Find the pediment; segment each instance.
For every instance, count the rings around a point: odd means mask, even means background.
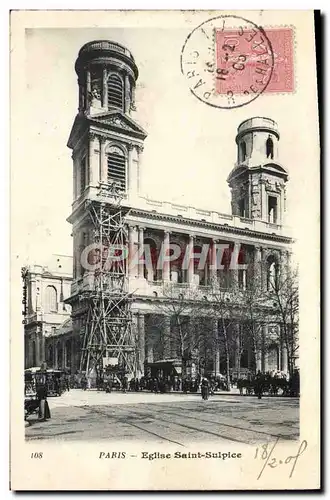
[[[88,117],[88,121],[94,124],[99,124],[109,129],[114,129],[128,135],[133,135],[138,137],[144,139],[147,135],[146,131],[132,119],[124,114],[118,111],[114,112],[108,112],[101,114]]]
[[[230,173],[227,179],[228,184],[229,183],[235,178],[239,177],[243,174],[247,172],[248,168],[246,165],[242,164],[238,165],[230,172]]]
[[[270,162],[263,165],[263,168],[267,168],[267,170],[272,171],[276,173],[280,173],[283,174],[288,175],[288,171],[281,165],[279,163],[271,162]]]

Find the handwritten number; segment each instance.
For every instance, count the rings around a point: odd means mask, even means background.
[[[262,445],[263,452],[262,455],[261,459],[262,458],[264,460],[266,460],[268,455],[267,452],[267,450],[268,444],[266,444]]]
[[[268,466],[271,466],[269,467],[273,468],[277,467],[276,458],[272,458],[270,462],[269,461]]]

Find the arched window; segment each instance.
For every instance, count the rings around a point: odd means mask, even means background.
[[[113,107],[123,110],[124,104],[124,89],[122,79],[116,74],[109,75],[107,87],[108,93],[108,108]]]
[[[118,186],[121,190],[126,190],[126,156],[124,152],[120,147],[116,146],[110,146],[107,151],[108,178],[108,183],[116,182]]]
[[[53,312],[57,312],[57,291],[55,287],[50,285],[46,287],[45,296],[45,312],[48,313]]]
[[[270,257],[267,262],[267,290],[271,291],[273,290],[277,290],[278,288],[278,264],[275,258],[274,257]]]
[[[240,145],[241,151],[241,161],[243,161],[244,162],[247,156],[246,143],[245,141],[242,141]]]
[[[273,159],[274,157],[274,148],[273,141],[269,136],[266,142],[266,157],[269,158]]]

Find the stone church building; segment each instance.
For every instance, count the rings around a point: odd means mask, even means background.
[[[129,249],[141,249],[145,244],[151,249],[152,265],[147,266],[141,261],[128,269],[129,290],[133,293],[132,314],[138,349],[138,375],[142,376],[147,366],[169,362],[177,365],[180,374],[180,355],[170,314],[157,321],[164,311],[164,299],[168,293],[175,293],[178,297],[199,303],[203,300],[204,331],[210,336],[221,336],[219,318],[208,310],[211,285],[218,280],[222,291],[226,291],[230,302],[234,290],[247,291],[258,278],[258,288],[266,293],[272,279],[290,267],[292,241],[285,227],[287,169],[279,162],[280,134],[277,125],[270,117],[251,117],[238,126],[236,138],[237,156],[232,169],[228,168],[228,183],[231,194],[231,213],[226,214],[147,198],[140,193],[141,165],[144,143],[147,133],[132,117],[132,111],[137,111],[135,105],[135,88],[138,77],[138,68],[130,51],[117,43],[103,40],[87,43],[81,48],[75,66],[78,78],[79,108],[68,141],[68,147],[72,150],[73,168],[73,197],[72,212],[67,220],[72,224],[73,244],[73,273],[70,293],[65,302],[71,307],[72,330],[70,334],[72,344],[70,366],[72,371],[79,370],[81,333],[84,329],[85,311],[80,298],[82,292],[93,285],[93,273],[84,268],[81,257],[84,249],[94,242],[94,229],[87,212],[87,204],[94,200],[108,202],[101,188],[116,180],[122,189]],[[257,348],[250,339],[243,320],[239,314],[236,321],[230,320],[230,370],[287,370],[287,353],[279,331],[279,325],[267,316],[261,327],[263,340]],[[209,373],[218,374],[227,370],[223,341],[207,345],[203,352],[197,344],[192,350],[197,364]],[[158,269],[155,256],[174,245],[197,256],[207,244],[209,249],[202,270],[195,261],[183,270],[181,256]],[[215,252],[218,244],[239,249],[239,269],[215,269]]]

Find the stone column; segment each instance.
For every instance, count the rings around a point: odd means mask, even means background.
[[[239,323],[236,323],[232,326],[233,330],[235,349],[234,357],[235,361],[235,369],[238,373],[239,376],[239,374],[241,366],[241,360],[240,331],[240,327]]]
[[[45,338],[44,333],[45,332],[41,331],[40,338],[40,363],[42,363],[46,361],[45,343]]]
[[[54,348],[55,357],[55,361],[54,365],[57,370],[58,366],[58,344],[56,340],[55,339]]]
[[[291,251],[287,251],[286,254],[286,264],[288,272],[292,271],[291,270],[292,262],[292,253]]]
[[[262,371],[262,354],[260,349],[258,347],[255,354],[256,367],[256,371],[257,373]]]
[[[212,318],[212,326],[215,350],[215,354],[214,367],[215,376],[218,376],[220,373],[220,353],[219,338],[218,325],[218,321],[215,317],[213,320]]]
[[[36,366],[40,366],[40,335],[40,331],[37,330],[36,335],[36,339],[35,343],[36,347]]]
[[[145,325],[144,314],[140,312],[138,315],[138,331],[139,337],[138,341],[139,357],[139,364],[140,376],[144,375],[145,353]]]
[[[91,73],[89,68],[86,72],[86,89],[87,93],[86,98],[86,107],[90,107],[91,101],[92,84],[91,83]]]
[[[128,265],[128,273],[130,277],[136,277],[138,269],[137,262],[136,248],[135,241],[135,234],[136,230],[134,226],[129,226],[128,230],[129,242],[128,248],[129,252]]]
[[[163,321],[163,336],[162,334],[163,340],[163,358],[166,359],[170,359],[171,357],[171,330],[170,317],[166,316],[164,316]]]
[[[210,263],[209,272],[211,284],[215,284],[217,276],[217,252],[216,245],[218,241],[218,240],[213,239],[211,240],[210,259]]]
[[[261,290],[263,290],[264,283],[262,259],[262,249],[260,246],[256,246],[255,248],[254,246],[254,278],[252,279],[256,280],[256,287],[259,288],[259,285]]]
[[[141,145],[136,146],[137,156],[135,160],[134,161],[134,167],[136,171],[135,174],[136,181],[135,186],[137,196],[138,195],[140,191],[141,183],[141,162],[142,162],[144,146],[140,144]]]
[[[82,194],[81,191],[81,159],[75,158],[74,163],[75,163],[76,175],[76,198],[77,198]]]
[[[62,342],[62,368],[66,368],[67,366],[67,353],[66,342],[64,339]]]
[[[169,255],[170,236],[170,232],[168,231],[164,231],[163,249],[162,247],[162,249],[164,258],[163,267],[163,280],[165,281],[169,281],[170,279],[170,262],[166,259]]]
[[[280,282],[282,282],[286,280],[288,275],[287,264],[287,259],[286,252],[283,250],[281,250],[280,253],[279,272],[279,278]]]
[[[73,163],[73,201],[75,201],[78,195],[77,182],[77,163],[73,154],[71,156]]]
[[[100,182],[104,184],[107,183],[108,178],[107,165],[107,160],[105,151],[105,147],[106,141],[104,137],[99,137],[100,145],[99,166],[100,178]]]
[[[97,147],[97,142],[98,138],[93,134],[91,134],[89,140],[89,185],[96,186],[98,186],[99,180],[99,164],[97,152],[96,154],[95,151]],[[99,154],[100,156],[100,152],[99,150]]]
[[[263,371],[266,372],[269,370],[268,362],[267,341],[268,329],[267,325],[263,325],[262,330],[262,336],[263,350],[262,348],[263,354]]]
[[[147,333],[146,347],[147,353],[147,361],[148,363],[152,363],[154,360],[154,353],[153,344],[152,331],[149,326]]]
[[[286,346],[282,342],[281,349],[281,371],[285,372],[286,374],[288,371],[288,355]]]
[[[35,279],[31,279],[30,284],[29,302],[29,312],[33,313],[34,312],[36,311],[36,281]]]
[[[51,338],[52,346],[52,367],[55,368],[56,368],[57,364],[56,366],[56,343],[54,338]]]
[[[235,243],[231,257],[230,264],[233,267],[230,269],[231,279],[231,285],[234,290],[238,290],[238,260],[239,248],[237,243]]]
[[[144,278],[144,265],[143,258],[144,238],[144,227],[139,227],[139,234],[138,249],[139,261],[138,265],[139,273],[139,278]]]
[[[125,78],[125,113],[129,113],[130,109],[130,82],[129,77],[126,73]]]
[[[137,156],[134,145],[132,143],[127,145],[128,152],[128,156],[127,163],[128,161],[127,170],[127,177],[128,175],[127,184],[127,188],[129,196],[131,196],[135,194],[134,183],[135,174],[134,170],[135,166],[135,162],[133,162],[133,156]]]
[[[107,86],[107,71],[106,67],[103,68],[102,79],[102,107],[107,108],[107,101],[108,97]]]
[[[89,108],[91,103],[91,74],[89,68],[86,73],[86,108]]]
[[[188,251],[189,259],[188,266],[188,270],[187,274],[188,276],[188,280],[187,280],[189,284],[192,284],[194,280],[194,262],[192,257],[194,248],[194,235],[192,234],[189,235]]]
[[[135,85],[136,84],[132,83],[132,90],[131,88],[132,95],[130,109],[134,110],[136,109],[135,106]]]

